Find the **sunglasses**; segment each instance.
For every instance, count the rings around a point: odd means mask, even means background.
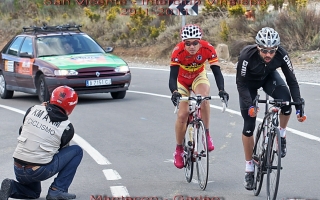
[[[263,54],[267,54],[268,53],[273,54],[277,51],[278,47],[271,49],[270,50],[259,47],[258,46],[259,51],[263,53]]]
[[[199,44],[199,42],[197,39],[196,41],[190,42],[185,42],[186,47],[187,46],[191,46],[191,45],[195,46]]]

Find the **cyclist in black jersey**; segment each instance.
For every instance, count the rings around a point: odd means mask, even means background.
[[[304,101],[301,97],[299,87],[293,68],[292,63],[285,49],[280,46],[280,38],[278,33],[273,28],[265,27],[258,32],[255,39],[256,43],[255,45],[249,45],[243,48],[238,59],[237,67],[236,82],[239,95],[239,100],[241,113],[244,120],[244,124],[242,132],[242,138],[246,163],[244,185],[246,189],[253,190],[254,168],[252,161],[252,154],[254,143],[253,133],[255,128],[256,117],[257,113],[255,111],[260,110],[253,107],[253,99],[257,96],[257,91],[261,86],[265,92],[272,97],[278,99],[282,99],[285,101],[290,101],[292,96],[293,101],[298,102]],[[291,113],[291,106],[285,106],[281,108],[281,112],[279,117],[280,121],[281,149],[281,157],[285,157],[287,151],[286,146],[286,129]],[[300,117],[301,106],[295,106],[298,121],[302,122],[306,120],[306,116]],[[277,71],[280,67],[286,79],[286,83]]]

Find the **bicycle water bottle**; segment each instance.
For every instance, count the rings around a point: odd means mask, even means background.
[[[193,138],[193,134],[194,130],[193,126],[190,126],[188,130],[189,137],[188,140],[189,138],[188,145],[188,146],[192,146]]]

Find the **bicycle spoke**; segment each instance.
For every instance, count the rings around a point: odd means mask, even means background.
[[[264,146],[263,128],[261,128],[262,124],[259,124],[257,131],[255,135],[255,143],[253,151],[254,172],[254,187],[253,191],[255,196],[258,196],[261,190],[262,185],[263,181],[264,174],[263,170],[264,160],[264,155],[263,157],[265,150],[263,144]]]
[[[279,130],[276,128],[274,128],[268,146],[268,157],[267,166],[267,193],[268,197],[272,200],[276,200],[278,190],[280,177],[281,163],[281,143]]]
[[[209,158],[208,150],[207,145],[207,138],[205,133],[205,129],[202,121],[199,121],[199,127],[197,127],[196,134],[198,137],[196,149],[197,155],[196,163],[197,169],[197,173],[199,185],[202,190],[205,190],[207,184],[208,178]]]
[[[192,135],[194,134],[193,131],[193,126],[192,124],[188,124],[186,131],[184,142],[184,161],[185,167],[184,165],[185,176],[188,183],[190,183],[192,179],[193,175],[193,169],[194,165],[193,158],[193,150],[192,152],[193,146],[193,142]],[[192,131],[192,133],[189,132]]]

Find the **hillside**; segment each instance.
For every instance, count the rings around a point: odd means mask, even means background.
[[[177,16],[146,16],[143,12],[132,15],[121,15],[123,7],[86,7],[77,5],[65,6],[58,6],[54,5],[48,6],[43,5],[43,0],[0,0],[0,48],[14,35],[21,32],[23,26],[36,25],[41,26],[43,22],[53,25],[57,25],[69,23],[82,24],[82,30],[90,35],[100,43],[103,47],[110,46],[116,47],[114,53],[130,61],[148,63],[153,65],[162,64],[168,65],[171,52],[175,44],[180,41],[179,35],[179,31],[181,27],[181,17]],[[320,15],[319,10],[312,10],[320,7],[320,2],[313,0],[309,0],[309,9],[303,9],[293,12],[289,10],[280,12],[274,11],[267,13],[260,10],[256,10],[255,21],[246,20],[241,13],[243,8],[234,8],[240,15],[230,14],[230,12],[228,17],[217,14],[214,7],[210,7],[197,16],[186,16],[186,22],[199,24],[203,30],[204,34],[203,39],[207,40],[215,46],[222,44],[228,45],[230,54],[229,63],[223,63],[225,68],[231,71],[240,51],[245,45],[254,43],[254,39],[256,32],[265,26],[273,27],[279,32],[281,39],[281,44],[289,51],[294,64],[300,67],[311,67],[319,64],[320,30]]]

